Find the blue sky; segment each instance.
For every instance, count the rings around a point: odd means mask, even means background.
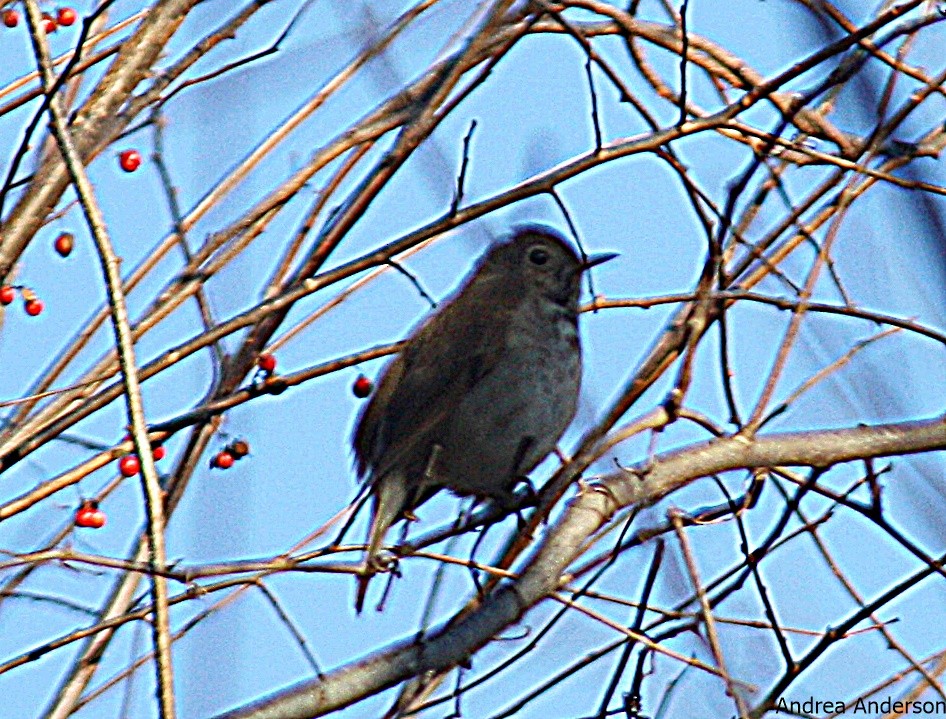
[[[226,415],[223,431],[250,440],[253,455],[229,472],[211,472],[203,462],[169,527],[168,556],[185,564],[271,557],[297,542],[352,500],[356,487],[348,440],[360,403],[349,390],[359,370],[351,368],[242,406]],[[329,261],[330,268],[377,248],[444,214],[452,196],[464,136],[475,118],[466,200],[476,202],[591,148],[593,138],[583,57],[573,41],[557,36],[525,39],[395,176]],[[166,106],[166,158],[184,208],[190,208],[226,174],[403,7],[383,0],[369,5],[314,2],[277,53],[181,93]],[[607,297],[652,297],[692,290],[705,253],[705,237],[674,175],[651,155],[636,155],[589,172],[559,187],[588,251],[619,251],[622,257],[594,272],[596,291]],[[252,590],[193,629],[174,649],[180,717],[205,717],[311,675],[310,669],[286,627],[260,592]],[[879,186],[853,207],[843,225],[835,259],[847,291],[859,306],[946,327],[941,246],[926,243],[916,194]],[[48,310],[38,319],[8,309],[0,335],[0,400],[21,396],[105,297],[88,232],[75,208],[40,233],[22,259],[18,278],[42,295]],[[879,341],[793,406],[771,429],[786,430],[927,417],[942,411],[946,363],[941,345],[903,334]],[[275,150],[252,175],[194,227],[190,239],[194,247],[301,166],[316,148],[412,78],[438,56],[469,10],[466,2],[444,2]],[[350,577],[288,573],[266,582],[327,669],[414,632],[436,563],[407,561],[385,613],[354,617]],[[279,370],[290,372],[404,336],[429,307],[402,275],[389,271],[279,349]],[[688,27],[737,54],[764,76],[781,71],[822,44],[803,8],[789,1],[692,1]],[[153,133],[146,127],[109,148],[89,168],[125,271],[136,266],[170,230],[169,215],[153,161],[131,176],[117,169],[116,151],[136,146],[147,159],[153,148]],[[567,452],[602,413],[659,333],[673,307],[610,311],[582,317],[586,370],[580,415],[562,441]],[[543,221],[565,230],[564,220],[550,197],[520,202],[446,235],[403,263],[435,298],[447,297],[484,247],[518,221]],[[763,568],[786,624],[820,630],[853,606],[808,543],[794,542]],[[247,250],[207,285],[215,318],[226,319],[250,307],[326,176],[323,172]],[[588,619],[572,618],[517,667],[464,700],[466,716],[492,716],[566,663],[614,637]],[[942,455],[898,459],[887,483],[887,506],[903,530],[933,554],[943,551]],[[865,523],[850,517],[827,526],[825,540],[867,597],[917,566]],[[789,316],[764,306],[739,306],[729,319],[738,399],[744,409],[756,400]],[[833,652],[797,686],[800,694],[842,699],[865,688],[861,677],[885,676],[899,666],[870,632]],[[878,328],[845,318],[815,317],[807,324],[777,393],[777,400]],[[0,550],[28,552],[69,522],[80,495],[94,495],[116,475],[111,466],[0,526]],[[0,606],[0,662],[89,621],[81,612],[21,598]],[[943,646],[943,584],[929,579],[883,613],[917,657]],[[699,183],[719,203],[749,158],[743,146],[703,133],[674,146]],[[194,407],[210,382],[210,355],[202,352],[144,385],[147,416],[158,422]],[[9,716],[38,716],[75,653],[76,644],[0,676]],[[124,557],[143,519],[139,484],[129,480],[103,503],[110,521],[104,530],[77,532],[68,540],[80,551]],[[24,589],[94,608],[107,596],[113,573],[51,565],[36,572]],[[593,710],[614,663],[606,659],[527,707],[520,716],[584,716]],[[770,634],[732,629],[727,632],[729,671],[764,688],[781,667]],[[279,0],[261,10],[240,35],[196,67],[203,73],[268,45],[300,4]],[[84,460],[89,450],[56,441],[2,476],[0,502]],[[139,672],[126,697],[120,686],[76,713],[78,717],[117,716],[124,700],[130,716],[154,716],[151,668]],[[688,404],[724,423],[726,415],[715,363],[717,336],[704,342]],[[704,578],[739,560],[736,528],[729,523],[693,529]],[[192,302],[146,335],[136,348],[141,363],[200,330]],[[646,128],[597,75],[601,122],[606,141],[641,133]],[[681,698],[705,684],[706,706],[672,705],[670,716],[725,716],[733,710],[720,684],[690,671],[679,681]],[[149,632],[140,625],[119,631],[92,686],[98,686],[149,647]],[[232,5],[214,0],[196,9],[167,53],[172,59],[233,11]],[[628,552],[600,588],[636,598],[651,552],[651,547]],[[0,87],[31,67],[25,30],[0,30]],[[123,435],[124,409],[117,403],[75,427],[74,435],[108,445]],[[692,509],[721,501],[719,491],[704,481],[645,513],[640,521],[658,523],[669,505]],[[656,601],[669,606],[689,592],[685,566],[675,550],[656,588]],[[128,298],[133,313],[142,311],[182,262],[174,255]],[[466,572],[449,571],[437,617],[443,619],[473,591]],[[943,30],[937,25],[918,42],[912,62],[938,73]],[[646,458],[646,440],[625,443],[591,469],[599,473]],[[16,147],[35,104],[0,118],[0,147]],[[446,522],[457,513],[458,500],[444,495],[423,508],[422,532]],[[747,522],[758,540],[782,505],[770,487]],[[789,169],[784,185],[796,200],[827,174],[822,168]],[[646,687],[651,713],[679,666],[660,661]],[[611,38],[595,44],[657,106],[629,67],[620,42]],[[942,98],[920,109],[905,128],[921,135],[943,117]],[[852,133],[865,131],[854,97],[844,96],[833,120]],[[348,286],[344,283],[300,301],[285,326],[302,319]],[[705,437],[690,426],[675,426],[658,439],[659,452]],[[50,246],[61,228],[77,233],[77,251],[63,262]],[[173,610],[176,628],[223,596],[214,594]],[[720,608],[721,615],[757,615],[760,609],[748,592]],[[491,645],[474,659],[475,670],[487,668],[520,643]],[[631,413],[636,417],[660,403],[669,386],[666,380],[646,394]],[[345,713],[353,717],[379,714],[393,698],[389,692]],[[509,636],[535,631],[556,607],[546,603]],[[104,331],[76,365],[85,368],[111,343]],[[917,162],[930,182],[944,183],[942,165],[928,158]],[[513,523],[493,530],[480,557],[489,559]],[[770,108],[761,108],[745,118],[768,130],[775,123]],[[675,650],[710,657],[691,636],[674,641]],[[842,488],[861,470],[839,468],[825,481]],[[61,53],[78,34],[75,28],[52,37],[53,50]],[[719,99],[699,83],[693,90],[696,101],[713,108]],[[785,213],[773,200],[758,223],[764,228]],[[824,280],[815,296],[837,303],[838,292]],[[641,16],[664,21],[656,2],[643,2]],[[811,254],[786,267],[799,281]],[[138,3],[117,2],[114,17],[130,14]],[[384,362],[376,360],[358,368],[376,378]],[[463,557],[475,538],[467,535],[452,551]],[[675,61],[654,53],[655,67],[666,72]],[[360,541],[367,518],[361,517],[348,538]],[[815,498],[805,509],[814,517],[828,505]],[[674,111],[662,104],[658,120],[672,123]],[[341,198],[372,162],[343,183]],[[169,468],[184,435],[169,442]],[[376,160],[392,141],[388,136],[369,155]],[[611,607],[608,615],[626,623],[628,611]],[[777,294],[781,286],[768,280],[760,290]],[[551,461],[537,471],[539,482],[549,476]],[[240,337],[229,337],[224,349],[235,351]],[[801,652],[809,639],[795,638],[792,647]],[[738,492],[741,476],[726,480]]]

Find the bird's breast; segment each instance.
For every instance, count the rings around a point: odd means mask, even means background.
[[[528,311],[520,312],[515,321],[511,322],[510,332],[507,338],[507,345],[511,348],[531,347],[535,353],[560,358],[566,364],[573,363],[580,366],[580,347],[576,314],[573,310],[544,299],[540,302],[527,303]]]

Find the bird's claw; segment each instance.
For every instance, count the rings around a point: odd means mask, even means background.
[[[378,574],[388,574],[393,577],[400,577],[399,560],[397,556],[390,552],[381,552],[376,555],[367,559],[356,575],[357,581],[357,587],[355,605],[356,612],[360,614],[363,608],[367,592],[368,585],[373,577]]]

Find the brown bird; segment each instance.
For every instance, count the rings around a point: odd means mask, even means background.
[[[458,291],[412,333],[403,351],[386,367],[375,392],[358,419],[353,441],[359,476],[367,478],[373,498],[373,511],[364,571],[359,581],[356,609],[361,611],[369,578],[384,567],[380,549],[389,528],[441,489],[495,501],[509,508],[514,504],[514,486],[553,450],[576,413],[582,369],[577,323],[582,272],[616,256],[611,252],[582,260],[558,232],[546,227],[531,225],[515,229],[511,240],[488,249]]]

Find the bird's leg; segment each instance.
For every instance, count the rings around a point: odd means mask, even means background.
[[[442,445],[434,444],[432,448],[422,476],[421,484],[413,492],[410,500],[401,515],[409,522],[417,521],[417,517],[413,510],[425,486],[429,486],[435,483],[433,479],[434,475],[434,467],[438,457],[442,451]],[[406,536],[406,531],[402,537],[402,544]]]
[[[510,512],[514,512],[517,519],[517,527],[520,531],[525,528],[526,524],[525,520],[522,514],[524,508],[537,505],[538,493],[530,479],[527,476],[523,475],[514,478],[508,491],[508,497],[500,500],[503,507]],[[526,486],[521,502],[517,489],[521,485]]]
[[[469,568],[472,580],[478,595],[482,600],[485,596],[485,591],[479,577],[479,573],[475,568],[476,554],[486,536],[489,526],[483,526],[472,547],[469,558]],[[476,501],[470,508],[469,512],[471,515],[476,503]]]
[[[393,587],[394,579],[402,576],[400,568],[399,555],[404,549],[409,528],[409,522],[418,521],[416,516],[411,510],[405,510],[402,515],[406,521],[401,528],[398,543],[394,550],[395,554],[389,553],[375,557],[375,566],[369,570],[372,574],[384,572],[388,574],[384,589],[376,607],[377,612],[383,611],[387,600]],[[408,506],[414,506],[421,491],[418,487],[409,496]],[[414,550],[408,548],[408,553]]]
[[[383,550],[384,539],[388,529],[399,519],[404,507],[408,506],[409,492],[406,479],[402,474],[388,474],[378,477],[372,489],[374,508],[364,563],[358,570],[355,609],[360,614],[365,598],[368,585],[375,574],[390,570],[392,562],[391,555]]]

